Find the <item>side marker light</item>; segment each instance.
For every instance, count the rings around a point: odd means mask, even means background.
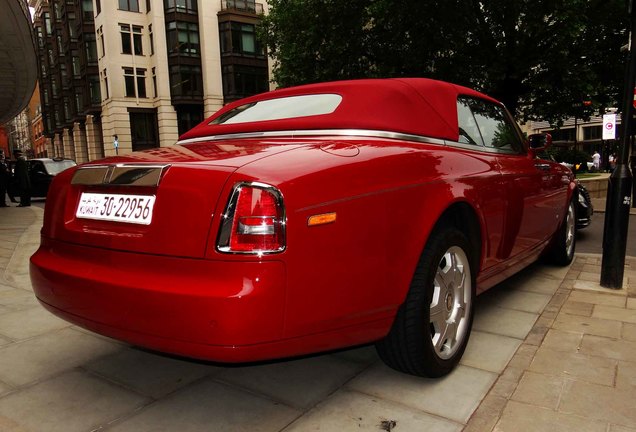
[[[314,226],[327,224],[336,222],[336,212],[322,214],[310,216],[308,219],[308,226]]]

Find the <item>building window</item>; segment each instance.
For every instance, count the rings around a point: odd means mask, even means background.
[[[149,13],[151,10],[151,2],[153,1],[149,0],[146,0],[146,13]]]
[[[76,110],[78,114],[82,112],[83,110],[83,96],[81,90],[78,88],[75,93],[75,102]]]
[[[602,136],[602,126],[597,126],[583,127],[584,136],[584,140],[586,141],[593,140],[601,140]]]
[[[75,14],[74,12],[69,12],[67,16],[67,21],[69,37],[72,39],[76,39],[77,35],[76,27]]]
[[[169,54],[178,54],[187,56],[200,57],[200,46],[198,28],[198,24],[186,22],[178,22],[172,21],[167,24],[167,35],[168,50]]]
[[[138,68],[136,69],[137,79],[137,89],[139,97],[144,98],[148,97],[147,96],[146,87],[146,78],[145,80],[146,69]]]
[[[256,54],[256,45],[255,26],[251,24],[232,23],[232,34],[233,52],[238,53]]]
[[[79,78],[81,74],[81,65],[80,58],[77,51],[72,51],[72,69],[73,75],[75,78]]]
[[[39,48],[42,49],[44,48],[44,40],[43,31],[42,27],[36,27],[36,29],[38,44]]]
[[[137,69],[125,67],[127,68],[123,68],[124,72],[125,84],[125,93],[126,97],[135,97],[146,98],[147,96],[146,92],[145,77],[146,69],[139,68],[135,68]]]
[[[120,24],[120,28],[122,44],[122,54],[132,54],[134,50],[134,55],[143,55],[142,40],[142,26],[132,26],[128,24]]]
[[[549,131],[552,137],[552,141],[559,141],[574,142],[576,133],[574,128],[569,128],[567,129],[560,129]]]
[[[93,0],[82,0],[82,10],[84,21],[92,21],[94,20],[93,9]]]
[[[137,12],[139,12],[139,0],[120,0],[118,1],[119,5],[119,10]]]
[[[152,79],[153,85],[154,97],[157,98],[158,96],[157,82],[156,75],[156,69],[154,66],[151,71],[152,71]]]
[[[268,90],[268,74],[267,67],[254,67],[238,65],[228,65],[222,67],[222,76],[224,96],[226,103],[237,99],[264,92]]]
[[[198,105],[181,105],[177,107],[176,106],[177,116],[178,134],[180,135],[186,132],[203,121],[203,111],[202,106]]]
[[[58,97],[58,90],[57,81],[54,77],[51,81],[51,86],[53,99]]]
[[[66,65],[65,63],[61,63],[59,66],[61,79],[62,79],[62,86],[65,87],[70,86],[70,84],[68,81],[68,77],[66,69]]]
[[[101,101],[100,83],[99,76],[95,75],[91,75],[88,77],[89,91],[90,101],[91,105],[100,105]]]
[[[71,119],[70,105],[68,97],[64,97],[63,102],[64,112],[64,116],[65,122],[69,122]]]
[[[120,30],[122,46],[122,54],[132,54],[132,49],[131,34],[130,25],[126,24],[120,24]]]
[[[43,101],[45,105],[47,105],[51,102],[49,100],[49,96],[48,89],[44,88],[43,91]]]
[[[256,34],[255,25],[235,22],[224,22],[219,24],[221,51],[224,55],[230,53],[254,56],[264,56],[264,51],[260,44],[256,38]]]
[[[123,68],[124,73],[125,85],[125,97],[136,97],[134,78],[134,68]]]
[[[97,30],[97,36],[99,40],[99,48],[100,46],[101,50],[99,53],[99,58],[101,58],[106,55],[105,54],[105,43],[103,33],[103,26],[100,26]]]
[[[108,82],[107,69],[104,69],[102,72],[102,76],[104,83],[104,93],[105,97],[104,100],[110,99],[109,98],[109,91]]]
[[[56,37],[58,54],[59,55],[61,56],[65,54],[64,53],[62,44],[62,40],[61,35],[57,35]]]
[[[166,12],[175,12],[193,14],[197,14],[198,8],[197,4],[197,0],[164,0],[164,8]]]
[[[53,55],[53,51],[52,49],[48,49],[48,53],[49,65],[51,66],[55,64],[55,59]]]
[[[152,28],[152,24],[148,24],[150,25],[148,26],[149,32],[150,48],[151,52],[150,55],[154,55],[154,38]]]
[[[49,11],[44,13],[45,29],[46,35],[49,36],[52,34],[52,25]]]
[[[55,3],[54,6],[54,14],[56,22],[62,21],[61,20],[61,12],[60,5],[59,3]]]
[[[157,109],[150,109],[128,108],[129,114],[132,150],[136,151],[159,147],[159,139],[157,117]]]
[[[101,12],[101,0],[96,0],[96,15],[99,15]]]
[[[92,63],[97,62],[97,50],[96,37],[95,33],[86,33],[82,36],[85,38],[85,42],[86,54],[87,62]]]
[[[197,66],[181,65],[175,65],[170,67],[170,73],[171,95],[174,97],[182,96],[193,97],[202,97],[203,91],[201,68]]]

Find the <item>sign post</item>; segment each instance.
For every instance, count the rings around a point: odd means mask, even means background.
[[[616,114],[603,114],[603,129],[602,140],[614,140],[616,137]]]
[[[600,283],[602,287],[621,289],[623,284],[627,238],[632,191],[632,175],[629,165],[634,105],[634,90],[636,82],[636,15],[633,10],[633,0],[629,0],[628,11],[630,23],[630,49],[624,89],[624,100],[622,114],[622,131],[620,143],[621,147],[615,169],[609,179],[603,242],[603,251]]]

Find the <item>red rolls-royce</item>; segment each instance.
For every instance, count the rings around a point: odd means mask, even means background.
[[[526,141],[504,105],[479,92],[453,84],[425,79],[389,79],[330,82],[278,90],[231,103],[181,137],[177,145],[100,160],[64,171],[52,183],[47,200],[40,249],[31,257],[31,278],[38,300],[54,314],[95,332],[155,350],[219,362],[244,362],[300,355],[375,342],[381,358],[392,368],[415,375],[440,376],[449,372],[461,358],[471,331],[475,296],[543,256],[559,264],[568,265],[574,254],[577,189],[570,169],[539,157],[550,137],[537,135]]]

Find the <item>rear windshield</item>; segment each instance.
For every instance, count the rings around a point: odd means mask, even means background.
[[[209,124],[232,124],[273,120],[287,119],[333,113],[342,101],[342,96],[334,94],[316,94],[314,95],[292,96],[255,102],[239,106],[225,113],[214,120]]]
[[[77,164],[71,160],[63,160],[61,161],[43,161],[49,174],[55,175],[63,171],[68,168],[75,166]]]

